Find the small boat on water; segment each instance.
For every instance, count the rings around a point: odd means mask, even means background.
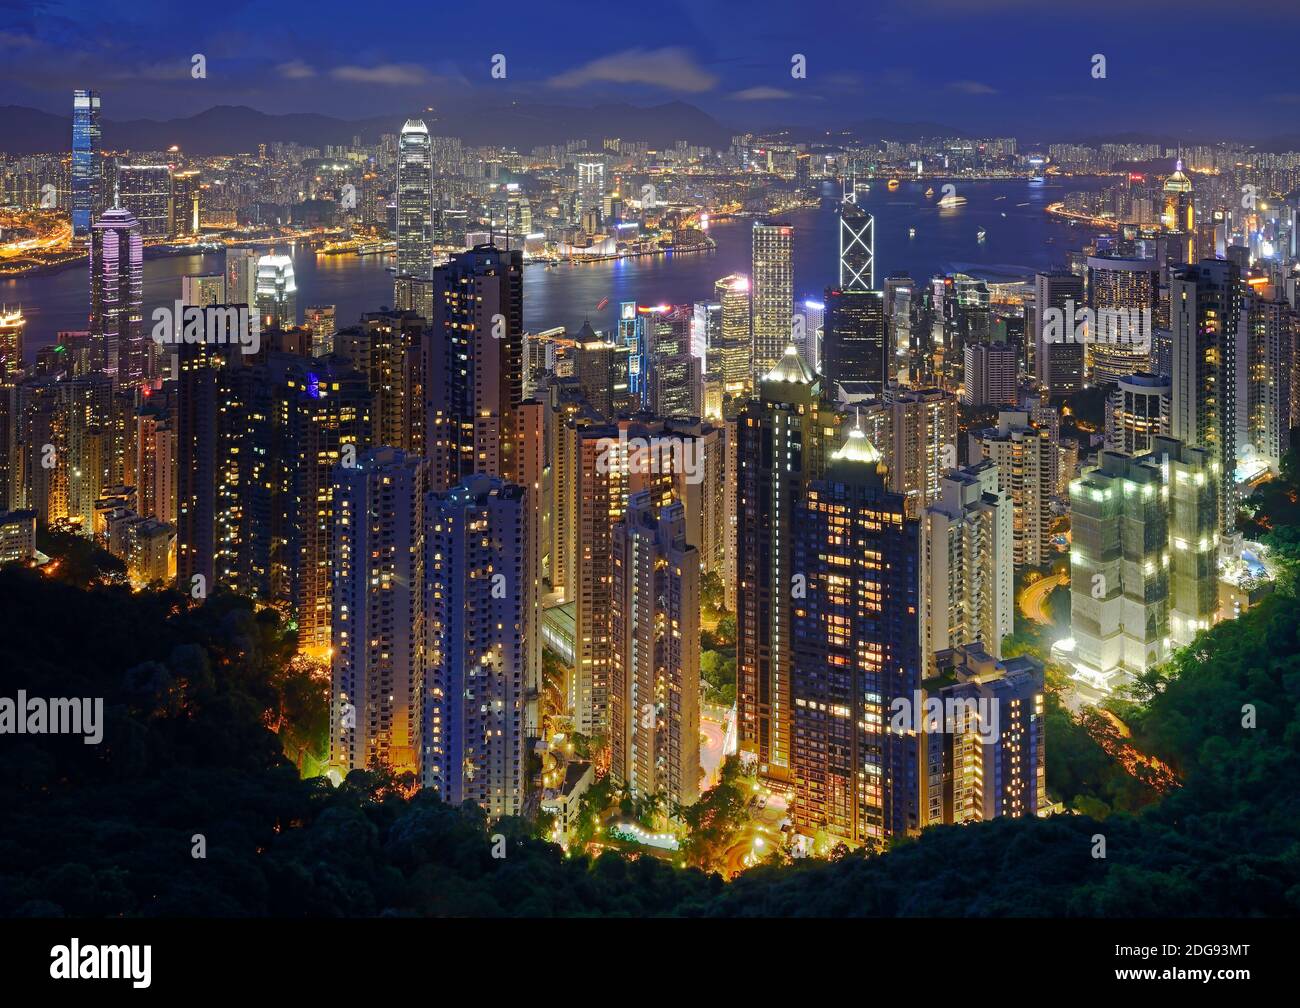
[[[898,189],[900,185],[899,179],[890,179],[887,184],[888,191],[894,191]]]
[[[986,234],[985,230],[981,228],[977,232],[977,241],[981,243],[985,241]]]
[[[934,193],[933,187],[928,187],[925,192],[924,195],[928,198],[932,197]]]
[[[915,238],[916,234],[916,230],[914,227],[910,227],[908,233],[909,238]]]

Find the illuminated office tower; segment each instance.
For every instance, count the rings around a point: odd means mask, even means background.
[[[226,287],[225,277],[222,273],[213,275],[187,275],[182,277],[181,298],[182,304],[186,306],[199,306],[222,305],[227,304],[225,295]]]
[[[941,476],[957,464],[957,397],[941,388],[893,390],[886,398],[890,450],[886,454],[889,467],[890,488],[904,496],[909,517],[919,517],[927,505],[939,497]]]
[[[1107,451],[1101,454],[1098,467],[1087,471],[1070,486],[1072,525],[1071,572],[1071,617],[1075,667],[1098,688],[1110,688],[1167,660],[1171,648],[1186,645],[1198,630],[1209,627],[1217,602],[1217,568],[1215,495],[1211,453],[1157,435],[1150,453],[1135,457]]]
[[[171,176],[171,203],[170,207],[171,223],[170,235],[174,238],[185,238],[198,235],[201,229],[200,204],[200,173],[195,169],[174,172]]]
[[[992,330],[991,295],[985,282],[965,274],[958,273],[933,279],[927,292],[930,327],[930,350],[933,372],[942,386],[954,391],[963,381],[964,348],[971,343],[991,341]]]
[[[1160,297],[1159,264],[1155,259],[1136,259],[1089,256],[1086,264],[1088,306],[1091,310],[1093,327],[1088,348],[1088,372],[1092,384],[1116,381],[1140,371],[1150,371],[1151,341]]]
[[[530,516],[524,548],[524,604],[529,616],[530,631],[525,638],[523,659],[525,699],[525,732],[528,739],[535,740],[542,737],[542,614],[543,576],[545,572],[544,546],[549,540],[554,520],[552,478],[546,428],[548,406],[535,398],[528,398],[521,403],[518,411],[519,449],[517,470],[519,483],[527,492],[526,506]]]
[[[647,406],[650,412],[659,417],[700,417],[703,413],[703,382],[700,359],[688,353],[653,357],[647,385]]]
[[[228,426],[232,376],[229,372],[236,356],[231,347],[201,343],[178,345],[176,357],[177,387],[176,396],[177,506],[177,586],[182,592],[207,594],[216,587],[217,518],[217,490],[223,474],[230,471]]]
[[[72,137],[72,222],[74,237],[86,237],[90,234],[92,222],[106,205],[100,177],[99,153],[100,143],[100,97],[98,91],[74,90]]]
[[[268,384],[274,435],[271,445],[254,445],[259,455],[271,455],[273,462],[270,499],[270,529],[261,528],[255,506],[247,509],[242,536],[256,545],[269,534],[275,547],[270,553],[269,597],[296,616],[300,649],[322,654],[331,644],[332,582],[329,553],[332,536],[335,467],[357,458],[370,444],[372,426],[370,394],[365,376],[329,359],[316,360],[288,354],[274,354],[256,377]],[[260,557],[255,550],[253,563],[260,566]]]
[[[1130,455],[1142,455],[1150,451],[1156,436],[1170,434],[1170,408],[1171,386],[1168,377],[1140,372],[1119,379],[1109,394],[1105,422],[1105,449]]]
[[[791,703],[793,587],[796,574],[807,575],[793,563],[794,537],[807,482],[821,474],[830,439],[839,428],[839,418],[823,398],[820,380],[808,369],[791,344],[777,365],[760,379],[757,396],[747,403],[738,420],[736,557],[738,744],[743,757],[756,761],[761,775],[788,782],[792,770]]]
[[[690,352],[700,359],[706,372],[712,370],[716,363],[709,359],[709,350],[720,342],[721,335],[722,307],[720,302],[694,302],[692,314]]]
[[[905,385],[911,384],[913,376],[912,315],[915,284],[908,274],[892,274],[884,279],[885,308],[889,335],[889,355],[886,360],[887,380],[896,380]]]
[[[839,256],[838,289],[845,292],[856,291],[871,291],[875,289],[874,257],[874,217],[854,202],[843,202],[840,207],[839,224]]]
[[[63,406],[62,382],[54,377],[40,377],[23,382],[16,387],[14,399],[14,440],[17,465],[11,489],[11,503],[15,509],[35,511],[40,524],[48,525],[67,516],[68,458],[66,439],[66,411]]]
[[[133,214],[139,223],[143,238],[166,238],[172,234],[171,191],[171,171],[168,165],[120,165],[118,169],[117,188],[117,205]]]
[[[1029,655],[1000,660],[977,642],[940,653],[938,667],[957,681],[940,688],[935,696],[946,710],[953,709],[952,724],[926,735],[927,779],[927,825],[967,823],[1003,817],[1035,817],[1048,803],[1046,788],[1046,733],[1044,719],[1044,666]],[[988,712],[987,724],[978,717],[981,708]]]
[[[701,575],[698,551],[686,541],[684,506],[677,501],[656,510],[649,493],[641,492],[630,498],[625,516],[614,526],[612,538],[611,648],[611,776],[617,784],[627,783],[637,795],[660,795],[670,807],[691,805],[699,798],[700,763],[699,584]]]
[[[23,370],[23,337],[26,321],[20,308],[12,309],[5,306],[0,308],[0,384],[11,383]]]
[[[95,505],[105,487],[112,485],[113,465],[112,411],[113,405],[113,380],[105,373],[91,372],[71,377],[62,387],[67,457],[67,517],[80,523],[81,534],[88,536],[93,533]]]
[[[423,456],[425,422],[422,410],[423,394],[422,344],[425,326],[423,319],[411,312],[371,312],[363,315],[359,324],[339,331],[333,338],[335,355],[349,362],[352,368],[366,376],[370,391],[373,428],[370,440],[377,447],[399,448],[411,454]]]
[[[806,297],[796,305],[797,310],[792,321],[793,334],[792,340],[808,368],[817,373],[822,373],[822,347],[826,318],[827,303]]]
[[[598,221],[602,208],[602,202],[605,186],[605,164],[601,161],[589,160],[576,163],[577,177],[577,210],[580,218],[583,213],[596,212]]]
[[[1245,388],[1246,430],[1238,435],[1242,458],[1238,464],[1258,471],[1264,466],[1277,475],[1282,457],[1289,448],[1290,419],[1293,390],[1291,383],[1295,360],[1296,314],[1286,302],[1253,295],[1247,299],[1247,358],[1238,365],[1244,372],[1240,377]]]
[[[755,222],[752,234],[752,346],[751,373],[756,376],[764,375],[780,362],[785,348],[791,339],[793,310],[793,228],[788,224]]]
[[[304,324],[312,333],[312,357],[328,356],[334,352],[334,337],[336,329],[336,309],[334,305],[313,305],[306,308],[304,312]]]
[[[145,377],[146,351],[143,324],[143,242],[139,223],[127,209],[108,209],[96,220],[91,230],[90,275],[90,331],[93,357],[122,384],[134,383]]]
[[[340,775],[377,764],[399,774],[420,772],[421,734],[425,672],[424,581],[424,469],[422,461],[395,448],[381,447],[363,453],[352,467],[339,466],[335,471],[330,557],[333,586],[331,631],[332,647],[332,701],[330,711],[330,767]]]
[[[1071,550],[1071,631],[1075,644],[1073,659],[1076,667],[1096,688],[1112,688],[1124,674],[1137,675],[1167,659],[1169,622],[1168,615],[1169,573],[1168,528],[1169,505],[1161,472],[1149,456],[1133,457],[1107,451],[1100,454],[1099,465],[1071,484],[1072,545]]]
[[[1014,630],[1013,509],[1009,497],[999,489],[996,465],[987,459],[971,467],[956,470],[941,479],[940,498],[926,508],[922,518],[922,541],[923,657],[931,669],[936,652],[979,641],[996,657],[1001,656],[1002,640]]]
[[[577,379],[587,402],[605,418],[611,419],[621,413],[636,412],[641,404],[632,397],[629,376],[629,369],[633,351],[626,345],[602,338],[585,322],[576,338],[575,357],[575,370]]]
[[[829,847],[838,842],[880,850],[891,839],[916,833],[921,826],[922,742],[917,733],[891,731],[891,707],[897,698],[912,704],[922,678],[918,521],[906,515],[903,497],[887,488],[881,455],[856,426],[843,445],[830,455],[824,473],[809,482],[795,503],[790,570],[796,579],[788,590],[792,609],[791,744],[793,787],[792,818],[796,832],[811,839],[826,833]]]
[[[672,480],[674,497],[684,504],[685,540],[697,550],[701,574],[715,573],[722,577],[724,572],[727,533],[730,513],[726,510],[727,478],[725,459],[725,429],[720,425],[697,421],[668,419],[658,426],[661,439],[670,442],[677,441],[682,445]]]
[[[162,397],[154,395],[141,406],[136,416],[135,457],[132,482],[137,491],[137,510],[141,517],[154,518],[173,526],[176,522],[177,498],[177,455],[176,426],[166,405],[152,400]]]
[[[1235,531],[1239,495],[1236,479],[1239,434],[1237,411],[1239,362],[1247,362],[1247,313],[1238,266],[1227,260],[1208,260],[1170,272],[1171,338],[1171,436],[1188,445],[1210,449],[1217,468],[1219,530],[1226,535]]]
[[[752,346],[750,330],[750,283],[748,278],[739,274],[732,274],[715,282],[714,289],[716,299],[721,306],[721,317],[717,344],[708,347],[710,365],[720,370],[724,383],[724,396],[731,397],[742,395],[750,387]]]
[[[1161,223],[1164,231],[1170,235],[1169,249],[1171,262],[1189,264],[1195,261],[1196,229],[1194,203],[1191,180],[1183,173],[1183,163],[1181,159],[1176,162],[1175,170],[1166,180],[1163,187],[1163,208]]]
[[[1214,620],[1218,606],[1217,493],[1214,476],[1216,463],[1210,452],[1200,448],[1186,446],[1171,438],[1155,438],[1151,455],[1162,467],[1168,492],[1165,504],[1168,522],[1169,588],[1169,635],[1174,648],[1190,645],[1198,631],[1208,629]]]
[[[1019,388],[1019,350],[1013,343],[968,343],[964,348],[963,387],[961,400],[964,405],[975,407],[994,406],[1013,407],[1018,404]]]
[[[972,456],[976,447],[981,458],[993,460],[998,470],[999,490],[1010,497],[1014,511],[1014,561],[1016,566],[1042,567],[1056,554],[1049,539],[1054,518],[1050,505],[1057,486],[1057,444],[1049,429],[1034,424],[1026,411],[1001,411],[998,416],[998,427],[971,432]]]
[[[738,580],[737,576],[738,484],[739,463],[738,459],[739,445],[738,422],[733,418],[723,420],[724,440],[724,540],[723,569],[720,575],[723,583],[725,608],[732,613],[737,612],[736,593]]]
[[[413,311],[426,320],[432,317],[434,286],[432,278],[427,276],[420,277],[399,275],[394,280],[394,309],[398,311]]]
[[[226,290],[229,304],[245,304],[253,309],[257,304],[258,255],[253,251],[248,249],[228,248],[226,255]]]
[[[413,119],[405,123],[400,132],[396,185],[397,274],[427,278],[432,268],[432,195],[433,175],[430,136],[423,120]]]
[[[22,445],[19,438],[18,387],[13,381],[0,378],[0,508],[6,511],[13,510],[20,493],[19,487],[22,475]]]
[[[422,724],[422,784],[436,789],[444,801],[455,806],[472,800],[491,816],[518,815],[523,807],[525,771],[525,671],[528,637],[538,630],[530,624],[525,565],[528,521],[532,520],[525,489],[489,475],[475,475],[448,491],[425,495],[425,613],[427,661]]]
[[[613,423],[593,423],[577,417],[566,425],[559,464],[565,475],[565,500],[561,500],[556,520],[563,525],[561,550],[569,555],[560,564],[572,586],[565,596],[575,602],[575,660],[567,706],[573,712],[575,729],[586,736],[609,731],[611,647],[612,527],[624,515],[630,496],[648,490],[656,507],[669,502],[673,492],[672,455],[647,454],[631,457],[637,446],[651,446],[661,427],[630,420]]]
[[[881,395],[887,376],[887,329],[883,292],[863,289],[827,289],[825,296],[824,338],[822,343],[821,370],[827,380],[838,384],[847,392],[861,392],[876,396]]]
[[[435,270],[433,315],[425,334],[425,456],[430,462],[430,488],[442,492],[476,472],[496,475],[509,482],[516,482],[517,410],[523,398],[523,301],[522,252],[481,245],[455,256]]]
[[[292,258],[286,255],[265,255],[258,260],[256,278],[256,304],[262,330],[274,328],[287,329],[297,325],[297,292]]]
[[[1083,278],[1069,272],[1059,271],[1035,274],[1034,329],[1035,365],[1037,381],[1054,397],[1068,396],[1084,387],[1085,343],[1071,341],[1076,325],[1076,310],[1084,306]]]

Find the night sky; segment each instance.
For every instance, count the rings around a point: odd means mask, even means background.
[[[374,4],[335,0],[224,0],[207,3],[148,0],[50,3],[0,0],[0,101],[66,114],[74,86],[100,88],[107,118],[171,118],[221,104],[244,104],[268,112],[321,112],[348,118],[404,113],[430,105],[518,101],[586,105],[622,100],[647,105],[679,98],[703,108],[725,125],[749,128],[786,124],[833,126],[871,118],[938,123],[967,130],[1055,139],[1130,132],[1193,141],[1220,137],[1250,139],[1300,133],[1300,74],[1296,69],[1300,5],[1293,0],[922,0],[685,2],[553,0],[543,3],[384,0]],[[191,78],[191,56],[207,57],[207,79]],[[791,56],[807,57],[807,78],[791,78]],[[491,59],[505,54],[507,79],[491,79]],[[1106,55],[1106,80],[1092,77],[1092,54]]]

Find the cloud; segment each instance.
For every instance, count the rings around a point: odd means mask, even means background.
[[[733,100],[748,101],[781,100],[795,98],[794,94],[788,90],[767,86],[756,86],[732,93],[728,97]]]
[[[962,80],[949,83],[949,89],[968,95],[995,95],[1000,93],[997,89],[981,82],[969,80]]]
[[[293,80],[305,79],[315,77],[316,73],[315,69],[301,60],[294,60],[277,65],[276,70],[282,78]]]
[[[687,50],[676,47],[666,47],[656,50],[632,49],[600,58],[552,78],[549,82],[551,86],[559,88],[574,88],[596,82],[608,82],[652,85],[675,91],[696,93],[710,90],[717,84],[717,77],[699,65]]]
[[[354,83],[375,84],[391,86],[412,86],[426,83],[429,78],[427,71],[421,66],[414,64],[380,64],[370,67],[348,65],[336,67],[330,71],[330,76],[337,80]]]

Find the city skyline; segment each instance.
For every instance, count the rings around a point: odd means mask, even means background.
[[[946,917],[1295,916],[1299,713],[1293,701],[1300,632],[1300,153],[1269,58],[1295,17],[1253,0],[1236,8],[1258,50],[1241,70],[1212,60],[1208,3],[1068,3],[1051,18],[1024,0],[936,0],[802,11],[762,0],[745,15],[708,4],[607,17],[567,3],[483,11],[232,6],[218,25],[151,2],[121,11],[52,3],[0,34],[24,101],[59,92],[58,114],[0,106],[0,606],[17,628],[0,639],[0,790],[6,808],[0,916],[333,918],[346,945],[352,917],[857,915]],[[270,116],[219,103],[239,91],[252,104],[326,112]],[[1072,949],[1081,972],[1137,953]],[[438,59],[417,29],[439,26]],[[1018,960],[1058,960],[1027,942]]]

